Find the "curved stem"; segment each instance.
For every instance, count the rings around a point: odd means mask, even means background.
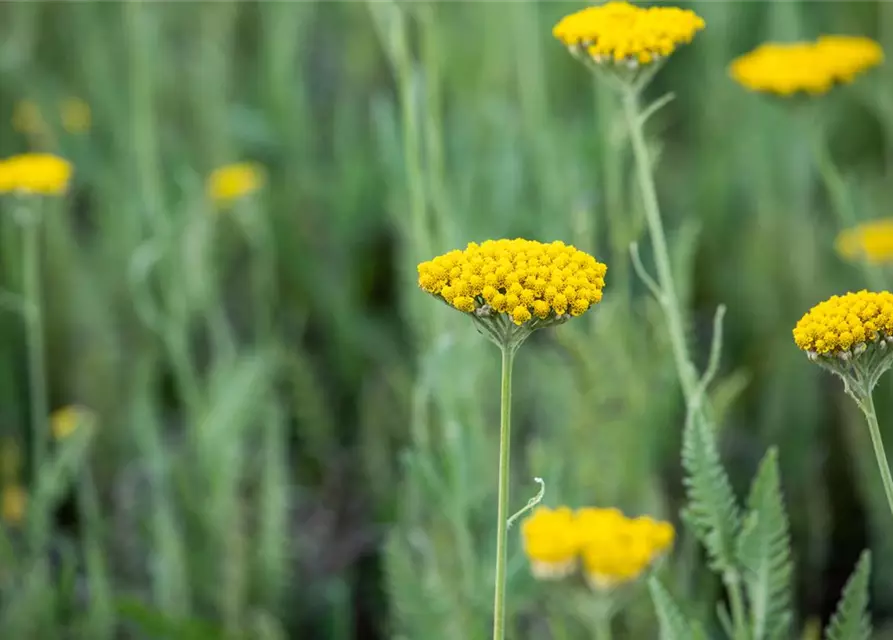
[[[47,403],[46,378],[44,354],[44,337],[41,276],[40,271],[40,215],[34,211],[23,212],[22,220],[23,244],[22,251],[24,314],[25,321],[30,407],[33,444],[32,473],[36,477],[41,467],[45,454],[47,442]]]
[[[893,480],[884,447],[882,439],[871,392],[869,391],[865,396],[864,402],[859,403],[860,407],[865,415],[869,426],[869,430],[873,447],[880,473],[888,504],[893,514]]]
[[[507,553],[507,538],[509,491],[511,386],[512,370],[515,350],[511,345],[501,346],[502,356],[500,442],[498,489],[497,553],[495,579],[493,636],[493,640],[503,640],[505,636],[505,592]]]
[[[659,299],[665,314],[676,366],[686,400],[690,400],[695,393],[696,383],[696,376],[687,351],[682,314],[676,291],[666,238],[660,214],[655,185],[651,169],[651,163],[643,132],[643,121],[639,113],[638,96],[634,88],[626,87],[623,91],[623,108],[629,131],[646,220],[648,226],[661,295]]]

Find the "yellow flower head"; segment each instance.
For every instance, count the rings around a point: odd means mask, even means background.
[[[255,192],[264,186],[266,179],[265,170],[259,163],[245,162],[226,165],[213,171],[207,181],[207,191],[210,198],[217,204],[225,204]]]
[[[17,484],[5,485],[0,493],[0,516],[7,524],[14,525],[21,523],[26,513],[28,498],[26,490],[21,486]]]
[[[522,526],[522,534],[524,550],[530,561],[531,570],[534,576],[540,579],[560,579],[572,573],[576,569],[579,545],[575,527],[573,512],[567,507],[560,507],[554,510],[541,506],[536,509],[530,517],[525,520]]]
[[[870,221],[839,233],[835,242],[835,247],[838,253],[844,258],[852,261],[863,259],[875,264],[886,263],[893,261],[893,218],[888,218]]]
[[[74,405],[69,405],[54,411],[50,417],[50,423],[53,436],[56,440],[62,440],[70,435],[81,426],[93,422],[94,415],[86,408]]]
[[[0,162],[0,194],[4,193],[15,192],[46,195],[60,195],[66,192],[72,173],[72,165],[60,157],[50,154],[33,153],[14,156]]]
[[[793,331],[794,339],[798,347],[814,357],[818,355],[841,356],[845,359],[860,355],[871,344],[879,343],[882,349],[886,349],[886,343],[893,339],[893,294],[886,291],[876,292],[862,291],[840,296],[836,295],[812,308],[797,324]]]
[[[733,61],[729,70],[733,79],[746,88],[755,91],[787,96],[801,92],[816,95],[825,93],[838,83],[850,82],[860,73],[880,64],[884,58],[881,46],[869,38],[853,36],[822,36],[813,42],[766,43]]]
[[[607,267],[588,254],[559,241],[548,244],[522,239],[485,240],[481,245],[471,242],[464,251],[455,250],[418,265],[419,286],[458,310],[480,318],[497,316],[508,319],[516,325],[533,329],[581,315],[601,300]]]
[[[674,539],[674,531],[672,525],[645,517],[632,519],[626,517],[616,509],[587,509],[578,510],[577,521],[578,534],[581,540],[581,553],[584,572],[589,583],[595,588],[606,589],[637,579],[656,559],[668,550]]]
[[[692,11],[673,7],[656,7],[644,8],[620,1],[590,7],[564,17],[553,29],[553,35],[568,47],[584,51],[597,62],[625,62],[635,64],[648,64],[673,53],[678,45],[691,42],[696,32],[706,27],[704,20]]]

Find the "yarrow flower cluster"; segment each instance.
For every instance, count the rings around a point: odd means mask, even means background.
[[[57,156],[50,154],[33,153],[15,156],[0,161],[0,194],[11,193],[39,194],[44,195],[60,195],[66,193],[72,173],[72,167],[69,162]]]
[[[842,257],[849,260],[856,260],[863,259],[873,264],[887,263],[893,261],[893,218],[887,218],[870,221],[840,232],[835,242],[835,248]]]
[[[423,290],[439,298],[457,310],[483,318],[500,315],[510,318],[515,325],[534,329],[581,315],[601,300],[607,267],[588,254],[560,241],[548,244],[522,239],[501,239],[469,244],[465,250],[455,250],[418,265],[419,285]]]
[[[637,579],[654,561],[668,550],[674,541],[675,533],[671,524],[648,517],[628,518],[617,509],[582,508],[575,512],[565,506],[554,510],[540,506],[522,525],[523,544],[533,575],[540,579],[553,580],[570,576],[580,565],[587,581],[593,588],[608,589]]]
[[[859,74],[883,62],[883,51],[878,43],[868,38],[856,36],[827,35],[819,37],[816,41],[788,43],[766,43],[733,61],[729,69],[732,78],[749,90],[775,94],[787,97],[797,93],[824,94],[839,83],[850,82]]]
[[[564,44],[576,52],[584,52],[598,63],[625,63],[633,66],[650,64],[673,53],[678,45],[691,42],[696,32],[706,27],[704,20],[692,11],[673,7],[658,7],[642,8],[626,2],[609,2],[599,6],[592,6],[564,17],[553,29],[553,35]]]
[[[807,352],[811,359],[842,378],[849,393],[860,398],[870,393],[879,378],[893,363],[893,348],[889,348],[893,340],[893,294],[887,291],[871,292],[864,290],[857,293],[834,296],[812,308],[797,324],[793,331],[794,340],[799,348]]]

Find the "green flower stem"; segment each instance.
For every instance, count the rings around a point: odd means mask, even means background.
[[[500,448],[498,492],[497,554],[495,577],[493,640],[503,640],[505,636],[505,592],[507,557],[507,539],[509,492],[510,438],[511,386],[513,362],[516,348],[512,345],[506,344],[501,346],[502,360],[500,428]]]
[[[29,394],[33,444],[32,451],[32,474],[36,478],[46,454],[48,431],[47,427],[48,411],[44,345],[44,332],[40,262],[40,238],[41,218],[40,214],[23,201],[17,215],[22,229],[22,259],[24,314],[28,368]]]
[[[595,640],[612,640],[613,636],[611,627],[612,617],[608,611],[601,611],[597,616],[593,622],[593,636]]]
[[[893,514],[893,480],[882,439],[871,392],[869,390],[864,396],[864,401],[860,402],[859,405],[865,416],[869,426],[869,430],[872,442],[888,504]]]
[[[657,273],[657,295],[665,316],[677,371],[687,404],[697,403],[703,413],[705,409],[699,395],[698,374],[689,356],[685,337],[683,316],[675,285],[666,237],[663,227],[651,165],[651,160],[644,137],[644,120],[639,105],[639,90],[643,84],[623,86],[622,93],[623,110],[627,123],[650,237]],[[740,577],[735,567],[727,567],[725,580],[732,606],[733,623],[736,640],[747,638],[747,622],[744,610]]]
[[[682,314],[673,277],[669,252],[661,218],[654,180],[652,175],[650,159],[644,136],[642,120],[638,102],[638,90],[634,87],[624,87],[622,98],[624,114],[627,121],[644,208],[645,215],[649,230],[660,289],[659,301],[665,313],[676,366],[684,394],[687,401],[694,396],[697,385],[697,376],[688,356]]]

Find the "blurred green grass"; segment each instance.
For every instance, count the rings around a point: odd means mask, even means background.
[[[495,499],[496,354],[465,322],[415,289],[415,263],[473,240],[515,235],[572,242],[609,264],[605,300],[591,317],[536,338],[517,360],[514,502],[534,494],[533,475],[547,478],[546,504],[612,505],[674,519],[682,500],[678,456],[682,409],[660,317],[628,265],[627,245],[645,232],[615,104],[549,35],[554,21],[581,5],[569,2],[411,3],[183,3],[7,3],[0,6],[0,155],[24,152],[34,143],[10,127],[15,103],[35,99],[47,114],[62,96],[80,96],[93,110],[92,130],[77,137],[52,124],[56,151],[75,163],[75,186],[65,203],[46,212],[43,249],[50,407],[84,404],[99,416],[87,458],[71,479],[69,494],[47,507],[55,519],[40,546],[8,527],[0,559],[0,628],[16,637],[228,637],[485,638],[491,596],[492,516]],[[828,615],[861,548],[874,548],[873,609],[878,627],[893,611],[889,527],[864,429],[836,382],[805,362],[789,332],[805,309],[831,293],[867,286],[861,269],[841,262],[831,246],[839,224],[810,155],[806,129],[782,106],[744,92],[726,76],[727,62],[762,41],[840,32],[872,36],[893,52],[893,5],[882,2],[709,2],[689,3],[709,25],[661,71],[650,96],[672,91],[677,98],[649,124],[660,156],[656,173],[693,342],[703,354],[715,304],[728,304],[722,390],[724,454],[742,493],[766,445],[777,442],[794,537],[799,619]],[[817,102],[832,152],[863,219],[889,215],[893,169],[893,77],[883,68]],[[5,311],[0,318],[0,434],[30,448],[22,318]],[[230,211],[216,211],[205,201],[203,179],[215,166],[242,159],[260,160],[269,170],[268,188]],[[542,638],[552,598],[528,577],[516,538],[510,551],[510,603],[521,637]],[[668,571],[674,589],[709,607],[716,587],[682,536]],[[21,283],[19,230],[6,214],[0,218],[0,287],[16,293]],[[653,617],[643,595],[624,618],[625,637],[652,637]],[[882,425],[893,420],[889,380],[877,397]]]

